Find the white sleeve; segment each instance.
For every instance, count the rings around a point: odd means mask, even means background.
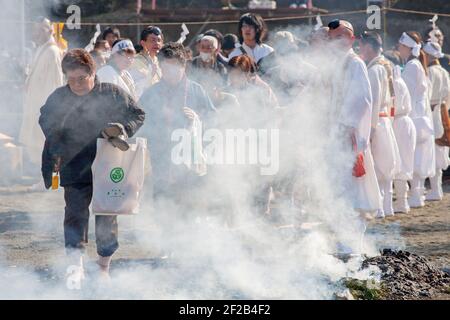
[[[371,124],[372,128],[376,128],[378,123],[380,108],[380,104],[382,100],[382,85],[381,81],[382,71],[378,68],[383,66],[376,65],[368,70],[368,73],[370,84],[372,96],[372,117]]]
[[[372,111],[372,97],[370,84],[366,68],[362,61],[353,61],[349,67],[351,73],[351,77],[347,86],[349,90],[345,92],[342,110],[338,120],[341,123],[349,127],[358,128],[366,115]]]
[[[418,69],[416,64],[412,63],[407,63],[403,71],[402,76],[403,79],[409,91],[411,98],[411,100],[414,100],[414,95],[416,91],[417,84],[419,80],[419,69]]]

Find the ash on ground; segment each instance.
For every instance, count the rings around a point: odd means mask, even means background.
[[[378,267],[381,271],[381,282],[379,287],[374,291],[366,287],[361,281],[353,279],[346,279],[344,283],[348,287],[355,298],[366,299],[408,300],[423,299],[438,299],[450,296],[450,275],[436,267],[429,261],[423,257],[417,255],[406,251],[396,251],[389,249],[384,249],[380,256],[368,258],[364,261],[361,268],[364,269],[374,266]]]

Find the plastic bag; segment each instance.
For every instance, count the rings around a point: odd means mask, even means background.
[[[105,139],[97,139],[97,154],[92,166],[93,182],[92,213],[99,215],[127,215],[139,213],[139,202],[143,187],[145,171],[145,164],[147,149],[147,141],[143,138],[136,138],[132,139],[126,139],[130,146],[129,150],[124,152],[113,146]]]

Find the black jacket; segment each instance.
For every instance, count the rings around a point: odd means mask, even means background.
[[[42,158],[42,172],[46,187],[50,188],[55,156],[61,156],[62,160],[60,175],[60,186],[65,186],[77,183],[92,183],[92,176],[91,167],[96,155],[96,144],[97,138],[101,138],[101,131],[110,123],[121,123],[125,128],[129,136],[133,136],[142,125],[145,118],[145,112],[140,108],[135,100],[124,91],[113,84],[101,83],[96,79],[95,86],[91,92],[84,96],[77,96],[67,86],[56,89],[49,97],[46,103],[41,109],[39,123],[46,138]]]

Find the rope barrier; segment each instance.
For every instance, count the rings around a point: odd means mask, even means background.
[[[212,21],[171,22],[157,22],[153,21],[147,22],[130,22],[126,23],[118,22],[117,23],[113,22],[81,22],[80,26],[94,26],[98,24],[103,25],[126,26],[145,26],[155,24],[159,26],[164,26],[179,25],[184,22],[187,25],[221,24],[237,24],[240,20],[220,20],[216,21],[212,20]],[[338,12],[333,13],[315,14],[295,16],[283,17],[265,18],[265,22],[272,21],[282,21],[315,18],[318,14],[320,17],[339,16],[366,13],[368,12],[365,10],[356,10],[352,11]],[[426,12],[402,9],[388,8],[382,8],[381,11],[425,15],[432,16],[437,15],[440,17],[450,17],[450,14],[430,12]],[[23,23],[20,21],[0,21],[0,24],[4,23],[7,24],[18,24]],[[25,24],[33,24],[34,22],[30,21],[26,21]]]
[[[401,9],[389,8],[385,8],[384,10],[393,12],[404,13],[414,14],[427,15],[432,16],[437,15],[440,17],[450,17],[450,14],[441,13],[429,12],[416,11],[412,10]]]

